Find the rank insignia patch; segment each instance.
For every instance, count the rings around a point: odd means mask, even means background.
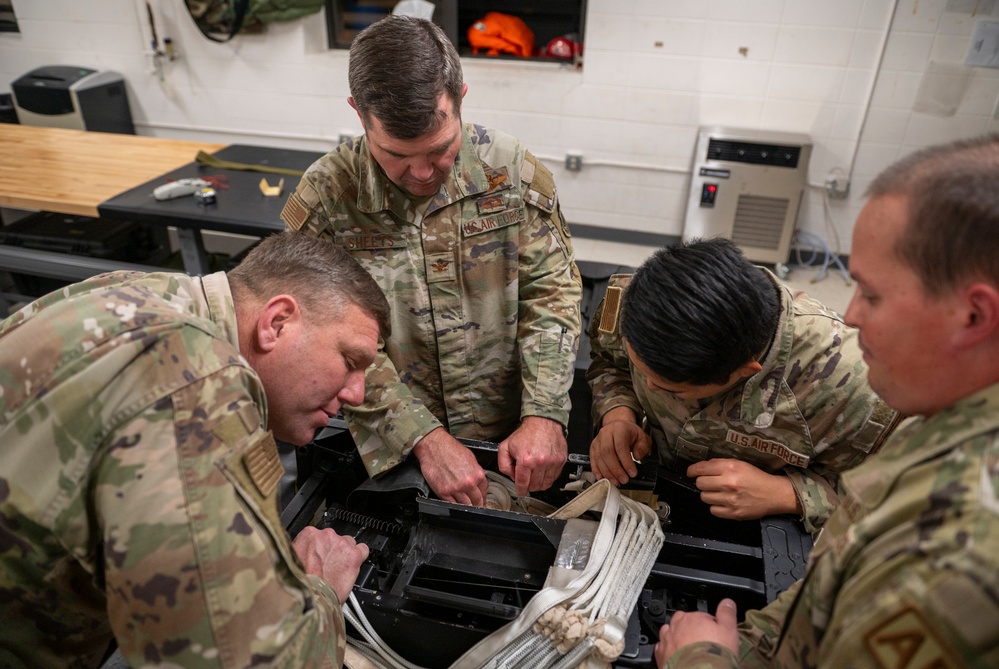
[[[427,279],[428,283],[434,283],[454,280],[456,275],[454,258],[452,254],[447,252],[440,253],[428,254],[426,257],[426,265]]]

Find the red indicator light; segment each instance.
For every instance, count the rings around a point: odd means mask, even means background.
[[[708,191],[712,193],[716,192],[717,188],[717,186],[713,185],[708,185]]]

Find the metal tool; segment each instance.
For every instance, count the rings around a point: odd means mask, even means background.
[[[193,195],[198,204],[205,205],[214,204],[216,201],[216,192],[214,188],[210,187],[202,187],[193,193]]]

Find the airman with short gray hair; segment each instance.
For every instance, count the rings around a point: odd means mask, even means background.
[[[389,333],[388,304],[371,277],[340,248],[321,240],[285,232],[263,240],[229,276],[221,272],[201,277],[172,273],[117,272],[101,275],[47,295],[0,322],[0,614],[0,667],[97,667],[113,639],[130,666],[237,667],[340,667],[346,643],[342,607],[368,549],[329,530],[306,529],[291,543],[278,518],[277,489],[282,472],[274,438],[303,445],[344,405],[362,401],[364,369],[374,360],[378,340]]]

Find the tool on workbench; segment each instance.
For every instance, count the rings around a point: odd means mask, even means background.
[[[200,189],[211,185],[209,181],[199,178],[183,178],[162,185],[155,188],[153,192],[153,196],[156,200],[161,201],[173,199],[193,194]]]
[[[206,186],[195,191],[193,195],[198,204],[203,205],[207,205],[216,203],[216,190],[210,186]]]
[[[154,189],[153,196],[156,200],[163,201],[197,193],[204,189],[212,190],[210,202],[202,201],[210,195],[204,192],[198,202],[206,204],[214,201],[215,192],[228,188],[226,175],[216,175],[214,176],[205,176],[194,178],[183,178],[171,181]]]

